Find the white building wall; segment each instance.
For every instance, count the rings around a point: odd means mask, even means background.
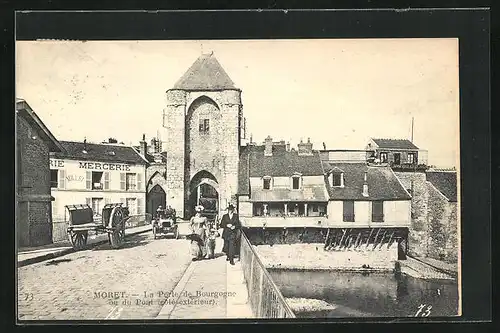
[[[58,170],[58,181],[57,188],[52,188],[52,196],[56,199],[52,203],[53,208],[52,213],[55,221],[64,219],[67,214],[64,206],[74,204],[88,204],[92,205],[92,198],[101,199],[99,210],[107,203],[123,203],[127,206],[127,199],[135,199],[135,201],[131,201],[130,214],[132,215],[145,213],[146,196],[145,175],[146,169],[145,165],[136,165],[124,163],[112,163],[92,161],[84,161],[65,159],[56,159],[50,158],[50,170]],[[102,182],[103,186],[103,190],[93,190],[88,188],[88,176],[94,171],[103,172]],[[136,173],[136,188],[132,190],[123,189],[123,180],[126,173]],[[105,183],[109,184],[105,189]],[[93,213],[101,214],[101,211]]]
[[[330,201],[327,208],[328,212],[328,225],[337,227],[363,227],[374,226],[381,227],[385,226],[398,227],[407,227],[410,225],[411,217],[411,205],[409,200],[403,200],[399,201],[384,201],[384,222],[371,222],[372,205],[372,201],[354,201],[355,222],[343,222],[343,201]]]
[[[371,202],[367,201],[355,201],[354,203],[355,223],[361,223],[366,224],[370,222],[371,220]]]

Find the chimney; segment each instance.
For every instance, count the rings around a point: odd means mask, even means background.
[[[286,145],[286,151],[290,151],[290,142],[287,142]]]
[[[307,143],[303,143],[302,139],[298,145],[298,155],[303,156],[312,155],[312,142],[311,144],[310,139],[309,137]]]
[[[363,190],[362,194],[364,197],[368,197],[369,196],[368,191],[367,174],[367,173],[365,170],[364,177]]]
[[[269,135],[265,140],[264,145],[265,143],[265,147],[264,154],[266,156],[272,156],[272,150],[273,142],[271,137]]]
[[[147,150],[147,142],[145,140],[145,134],[143,134],[142,140],[140,142],[140,154],[144,156],[146,156]]]

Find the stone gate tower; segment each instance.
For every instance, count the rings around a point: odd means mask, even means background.
[[[218,192],[219,211],[225,209],[228,202],[234,202],[237,189],[238,179],[239,152],[241,136],[242,115],[241,90],[236,87],[212,53],[200,56],[174,86],[166,92],[166,107],[163,114],[164,149],[167,153],[167,203],[177,210],[178,216],[190,217],[193,212],[193,199],[200,184],[209,184]]]

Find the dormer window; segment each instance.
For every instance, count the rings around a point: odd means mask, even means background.
[[[299,173],[295,174],[291,177],[291,184],[292,189],[296,190],[301,189],[302,185],[302,178],[301,174],[297,174]]]
[[[344,173],[339,171],[333,171],[329,176],[330,186],[333,187],[344,187]]]
[[[271,182],[272,184],[272,178],[270,176],[267,176],[263,177],[263,189],[266,190],[270,190],[272,185]]]

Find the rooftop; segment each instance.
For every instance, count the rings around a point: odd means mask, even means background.
[[[426,179],[451,202],[457,202],[457,173],[454,171],[426,171]]]
[[[325,175],[325,182],[327,185],[329,195],[331,200],[411,200],[410,196],[392,171],[390,167],[382,166],[369,166],[364,163],[334,163],[324,161],[323,165],[326,173],[332,170],[341,170],[344,174],[344,187],[331,187]],[[368,190],[369,196],[365,198],[362,194],[363,190],[364,178],[365,171],[367,175]]]
[[[146,164],[146,162],[134,148],[130,146],[115,144],[101,144],[70,141],[59,141],[65,150],[63,152],[55,153],[52,156],[56,158],[65,159],[72,159],[93,161],[138,164]]]
[[[197,90],[216,90],[237,89],[234,84],[220,64],[214,55],[212,53],[201,55],[185,73],[176,83],[173,89],[186,90],[190,91]]]
[[[409,140],[405,139],[388,139],[372,138],[372,140],[379,148],[392,149],[420,149],[415,145]]]
[[[36,129],[42,139],[48,142],[49,150],[53,152],[59,152],[63,150],[63,148],[61,144],[54,136],[42,121],[25,100],[16,97],[16,113],[20,116],[24,118],[32,127]]]

